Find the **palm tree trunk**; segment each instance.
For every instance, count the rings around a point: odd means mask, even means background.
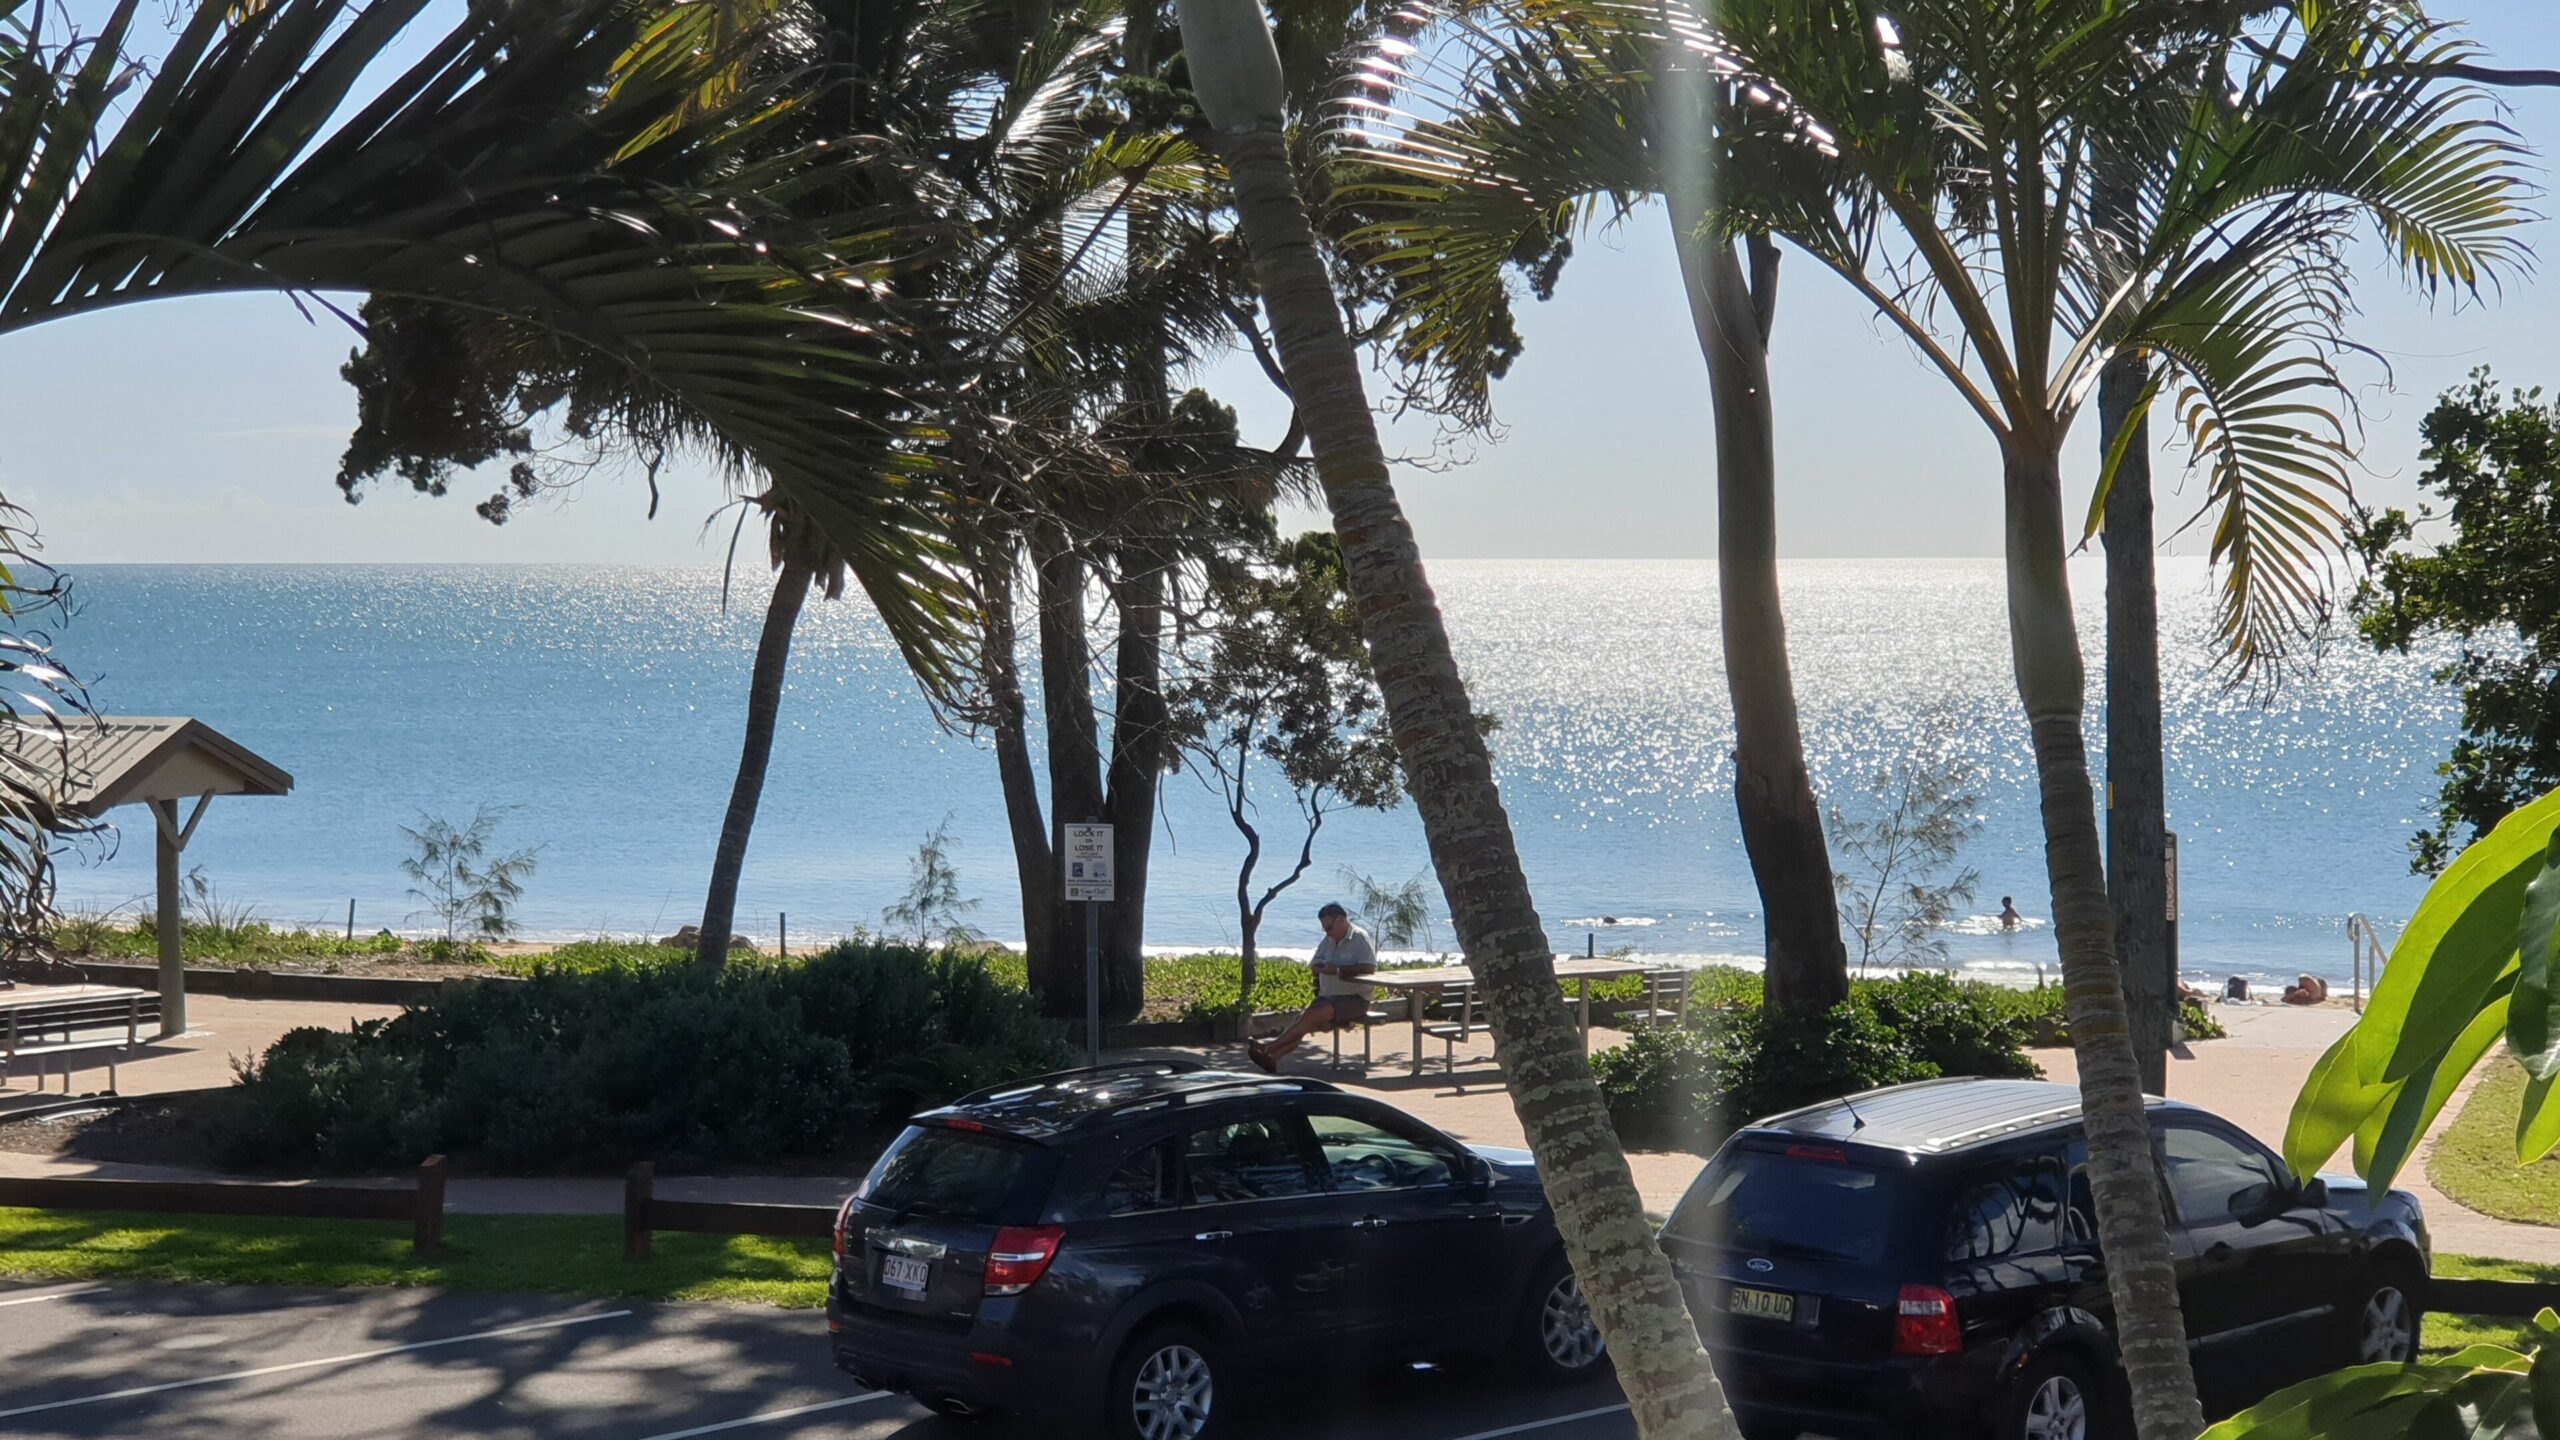
[[[1764,999],[1772,1011],[1816,1015],[1848,998],[1849,979],[1826,834],[1806,764],[1777,575],[1774,425],[1768,374],[1768,339],[1773,322],[1779,254],[1766,237],[1752,237],[1749,278],[1731,244],[1702,241],[1705,212],[1681,187],[1669,207],[1696,335],[1709,372],[1717,443],[1720,634],[1735,724],[1735,802],[1744,844],[1764,912]]]
[[[2138,423],[2113,479],[2105,504],[2107,680],[2107,870],[2132,1044],[2147,1092],[2165,1095],[2177,988],[2167,952],[2164,753],[2152,481],[2147,423]],[[2113,446],[2148,388],[2150,364],[2144,354],[2128,351],[2113,358],[2102,373],[2099,396],[2101,443]]]
[[[1306,427],[1394,736],[1461,946],[1480,984],[1508,1086],[1577,1276],[1611,1348],[1640,1433],[1652,1440],[1732,1435],[1731,1415],[1666,1258],[1658,1249],[1577,1033],[1558,1001],[1552,949],[1534,905],[1476,720],[1412,534],[1394,491],[1351,344],[1295,185],[1279,123],[1279,70],[1260,11],[1246,0],[1183,0],[1182,13],[1195,84],[1219,129],[1214,140],[1233,181],[1236,207],[1289,384]],[[1220,92],[1246,66],[1253,99]]]
[[[1114,828],[1115,896],[1103,919],[1104,1014],[1108,1021],[1134,1020],[1143,1006],[1146,892],[1157,798],[1164,769],[1167,716],[1162,669],[1166,568],[1141,546],[1123,549],[1125,570],[1118,588],[1120,633],[1116,650],[1113,722],[1106,806]]]
[[[2067,578],[2058,437],[2018,434],[2006,441],[2007,576],[2014,664],[2036,759],[2053,912],[2089,1147],[2089,1168],[2123,1368],[2130,1384],[2140,1440],[2192,1440],[2204,1426],[2190,1365],[2156,1163],[2116,965],[2112,919],[2083,728],[2085,676]]]
[[[794,630],[812,583],[813,567],[793,557],[782,564],[765,616],[752,668],[744,738],[738,768],[717,847],[698,938],[696,963],[715,969],[723,967],[728,954],[740,878],[768,767]]]
[[[1052,884],[1053,859],[1039,785],[1028,747],[1026,706],[1018,669],[1018,628],[1014,604],[1015,579],[1014,552],[1007,544],[998,563],[981,563],[978,569],[983,678],[988,690],[992,736],[1019,884],[1028,974],[1045,975],[1050,964],[1060,896]]]
[[[1052,823],[1100,823],[1106,815],[1086,620],[1086,566],[1061,534],[1035,538],[1037,618]],[[1084,1014],[1084,941],[1080,919],[1062,899],[1054,907],[1046,974],[1035,972],[1034,989],[1046,1014],[1080,1020]],[[1042,883],[1049,895],[1063,896],[1064,877],[1058,870],[1063,847],[1052,847],[1050,868]]]

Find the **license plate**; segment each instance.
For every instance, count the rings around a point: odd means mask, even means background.
[[[1731,1314],[1791,1323],[1795,1313],[1795,1297],[1790,1294],[1738,1287],[1729,1292],[1728,1309]]]
[[[888,1287],[919,1293],[928,1287],[931,1266],[929,1261],[897,1256],[887,1256],[882,1259],[881,1282]]]

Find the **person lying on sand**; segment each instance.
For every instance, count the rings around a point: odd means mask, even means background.
[[[2307,974],[2303,974],[2283,991],[2282,999],[2285,1004],[2308,1006],[2324,1003],[2328,995],[2326,984],[2317,977]]]

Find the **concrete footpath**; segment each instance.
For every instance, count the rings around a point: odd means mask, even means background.
[[[2271,1145],[2280,1144],[2293,1101],[2313,1062],[2356,1018],[2346,1007],[2214,1006],[2231,1038],[2197,1043],[2171,1066],[2169,1093],[2227,1117]],[[1374,1061],[1364,1072],[1357,1060],[1356,1037],[1345,1037],[1354,1058],[1336,1068],[1322,1042],[1308,1045],[1289,1061],[1290,1072],[1328,1080],[1391,1103],[1466,1141],[1518,1146],[1522,1135],[1486,1039],[1459,1047],[1454,1072],[1443,1065],[1439,1044],[1428,1045],[1423,1075],[1410,1074],[1409,1030],[1383,1025],[1373,1035]],[[152,1047],[120,1069],[123,1093],[137,1095],[219,1086],[232,1080],[234,1057],[255,1055],[289,1029],[309,1025],[333,1027],[398,1012],[391,1007],[194,997],[188,1036]],[[2560,1264],[2560,1229],[2498,1220],[2464,1209],[2427,1184],[2424,1159],[2469,1092],[2467,1083],[2398,1183],[2422,1198],[2440,1251]],[[458,1177],[449,1182],[447,1208],[459,1214],[619,1214],[622,1184],[615,1178],[533,1179]],[[658,1177],[657,1193],[667,1198],[833,1205],[860,1177],[849,1173],[794,1176]],[[1703,1164],[1699,1157],[1683,1153],[1635,1152],[1628,1160],[1649,1212],[1666,1214]],[[195,1177],[185,1171],[0,1151],[0,1174],[170,1179]],[[1181,1055],[1239,1071],[1249,1069],[1241,1045],[1138,1053]],[[2050,1049],[2033,1052],[2051,1079],[2068,1083],[2077,1080],[2071,1052]],[[28,1079],[0,1092],[0,1120],[36,1102]],[[104,1084],[101,1067],[78,1072],[75,1089]],[[1595,1030],[1595,1048],[1621,1042],[1617,1032]]]

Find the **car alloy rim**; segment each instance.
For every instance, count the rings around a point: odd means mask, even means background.
[[[1149,1356],[1133,1382],[1132,1409],[1141,1440],[1195,1440],[1206,1428],[1210,1419],[1214,1388],[1212,1372],[1205,1358],[1190,1347],[1178,1344],[1165,1346]]]
[[[2364,1363],[2406,1362],[2413,1351],[2413,1315],[2405,1296],[2397,1287],[2386,1285],[2374,1290],[2363,1310],[2359,1358]]]
[[[2022,1430],[2023,1440],[2086,1440],[2087,1416],[2085,1399],[2079,1386],[2067,1376],[2055,1375],[2046,1379],[2029,1401]]]
[[[1605,1345],[1574,1277],[1568,1273],[1552,1287],[1545,1298],[1540,1319],[1541,1335],[1547,1353],[1555,1363],[1567,1370],[1581,1370],[1597,1361]]]

